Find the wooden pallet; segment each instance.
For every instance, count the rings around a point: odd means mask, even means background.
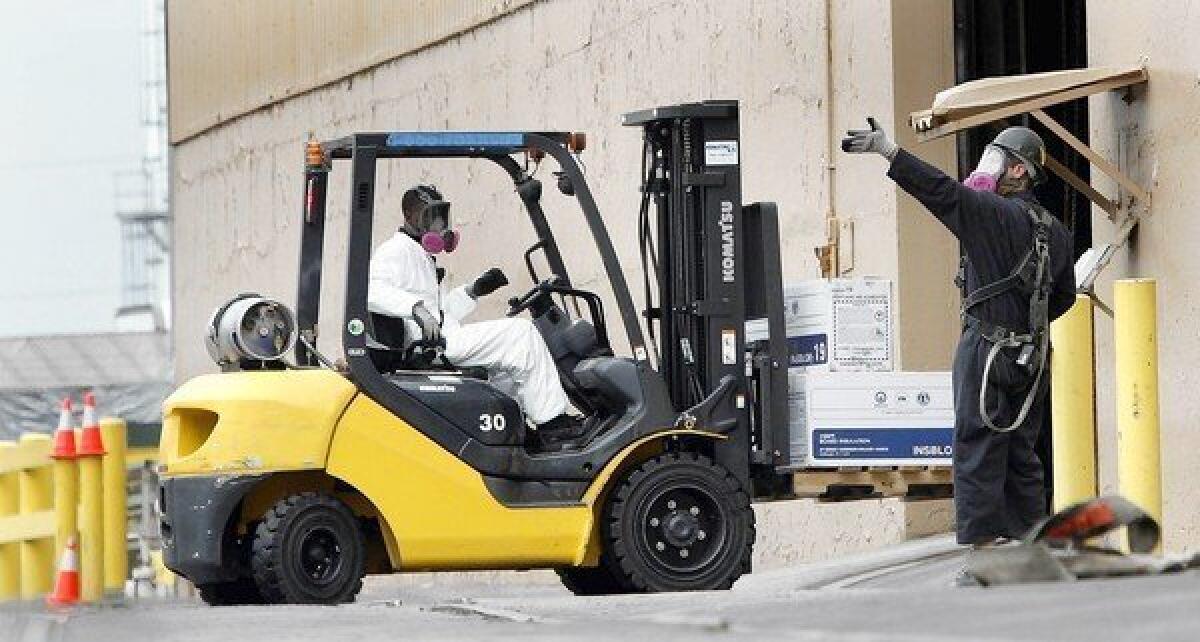
[[[817,498],[824,501],[840,501],[886,497],[903,497],[913,499],[943,498],[952,496],[951,468],[945,467],[900,467],[868,468],[854,467],[835,469],[806,469],[793,472],[792,492],[797,496]]]

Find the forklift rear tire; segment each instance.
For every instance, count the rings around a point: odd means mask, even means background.
[[[615,576],[604,566],[596,567],[578,567],[562,568],[555,570],[563,586],[576,596],[591,596],[623,593],[627,591]]]
[[[197,585],[197,590],[202,600],[210,606],[229,606],[263,604],[265,600],[252,578],[245,577],[234,581]]]
[[[251,565],[255,582],[267,603],[334,604],[352,602],[362,586],[366,556],[363,534],[354,515],[344,503],[329,495],[307,492],[284,498],[270,508],[256,529]]]
[[[626,592],[654,592],[728,589],[744,573],[749,571],[755,533],[754,516],[747,493],[728,471],[705,456],[690,452],[671,452],[650,459],[631,470],[613,491],[605,511],[604,534],[606,549],[601,559]]]

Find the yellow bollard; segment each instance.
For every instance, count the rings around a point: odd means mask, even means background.
[[[4,472],[6,460],[11,460],[19,447],[12,441],[0,441],[0,518],[17,514],[19,507],[18,472]],[[17,599],[20,595],[20,542],[0,543],[0,602]]]
[[[1118,484],[1120,493],[1162,523],[1156,320],[1156,282],[1152,279],[1126,279],[1115,283],[1114,310],[1115,342],[1115,367],[1117,375],[1117,416]]]
[[[82,601],[92,603],[100,601],[103,596],[104,579],[103,574],[103,492],[101,455],[89,455],[78,458],[80,478],[80,498],[79,513],[81,597]]]
[[[25,540],[20,545],[20,592],[22,599],[36,599],[52,590],[55,561],[53,538]],[[53,475],[50,466],[23,469],[18,473],[19,497],[19,513],[24,515],[53,509]],[[18,449],[28,452],[35,451],[49,452],[50,438],[47,434],[27,433],[19,438]]]
[[[66,548],[69,539],[77,535],[78,475],[78,468],[75,460],[77,455],[75,434],[71,427],[72,419],[70,398],[63,398],[58,425],[54,434],[53,448],[50,455],[53,461],[55,524],[56,529],[55,550],[56,555],[61,555]]]
[[[99,422],[106,453],[102,460],[103,492],[104,590],[111,593],[123,593],[128,569],[126,464],[127,428],[124,420],[108,418]]]
[[[81,543],[80,549],[81,599],[85,602],[96,602],[102,599],[104,591],[104,530],[103,511],[104,505],[102,457],[105,453],[102,435],[97,422],[95,396],[89,392],[84,395],[84,412],[77,450],[80,472],[80,511],[79,515]]]
[[[1053,350],[1051,365],[1053,489],[1054,511],[1059,511],[1074,503],[1095,497],[1097,493],[1094,366],[1093,302],[1088,295],[1081,294],[1068,312],[1050,325]]]
[[[77,508],[79,499],[78,472],[76,460],[72,458],[56,458],[53,463],[54,503],[56,526],[56,534],[54,550],[60,553],[65,549],[68,539],[77,534]]]

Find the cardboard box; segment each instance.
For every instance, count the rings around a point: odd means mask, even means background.
[[[804,384],[804,414],[801,421],[790,421],[793,430],[803,430],[806,454],[803,463],[809,467],[864,466],[945,466],[951,463],[954,426],[953,395],[950,372],[825,372],[807,371],[802,377]],[[792,433],[792,442],[797,441],[797,433]]]
[[[893,311],[894,305],[891,281],[886,279],[858,278],[854,279],[814,279],[787,285],[784,289],[785,323],[789,347],[789,366],[828,371],[891,371],[894,367]]]

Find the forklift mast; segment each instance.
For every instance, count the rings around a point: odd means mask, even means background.
[[[734,377],[735,398],[730,411],[737,424],[715,454],[722,463],[741,478],[769,479],[788,462],[787,349],[784,326],[777,209],[774,203],[742,204],[738,105],[736,101],[709,101],[656,108],[624,114],[623,124],[643,128],[642,202],[639,214],[639,242],[644,274],[645,304],[643,315],[654,354],[676,412],[699,404],[728,377]]]

